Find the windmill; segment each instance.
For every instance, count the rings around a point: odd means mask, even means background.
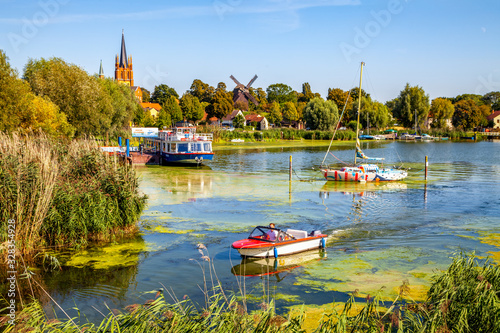
[[[250,94],[249,90],[251,86],[255,81],[258,77],[256,74],[251,81],[245,86],[238,81],[232,74],[230,77],[237,85],[234,89],[233,92],[233,104],[237,103],[238,102],[242,102],[246,105],[248,110],[248,100],[252,101],[255,105],[259,105],[259,104],[255,98]]]

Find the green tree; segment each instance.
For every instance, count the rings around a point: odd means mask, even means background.
[[[171,118],[171,122],[175,124],[176,123],[183,120],[183,116],[181,107],[179,105],[178,100],[173,96],[171,96],[167,98],[167,99],[164,106],[161,108],[163,109],[169,114]]]
[[[320,98],[316,97],[309,102],[305,107],[303,116],[307,126],[313,130],[333,130],[339,118],[338,109],[334,102],[330,101],[326,101]]]
[[[484,108],[479,107],[474,100],[470,99],[463,99],[455,103],[454,106],[455,111],[452,117],[452,122],[455,127],[464,130],[469,130],[481,125],[485,122]]]
[[[388,109],[385,105],[381,103],[376,101],[372,101],[371,99],[367,98],[363,98],[364,102],[361,103],[365,105],[362,109],[362,115],[364,110],[365,115],[361,119],[365,119],[367,112],[368,116],[369,123],[367,124],[371,127],[375,127],[379,129],[381,128],[385,128],[389,122],[390,118],[390,114]]]
[[[68,122],[75,128],[77,136],[86,134],[97,135],[108,133],[110,129],[119,127],[119,123],[124,118],[120,116],[113,120],[116,115],[113,109],[113,102],[107,91],[101,84],[101,80],[88,74],[76,65],[66,63],[61,58],[52,58],[48,60],[43,59],[37,60],[30,59],[25,68],[24,77],[36,95],[47,97],[52,102],[58,106],[60,111],[66,115]]]
[[[0,50],[0,131],[13,131],[17,129],[23,121],[21,112],[29,107],[31,98],[28,96],[31,92],[29,85],[17,78],[17,72],[10,65],[8,58],[2,50]]]
[[[214,98],[212,100],[210,105],[206,109],[209,118],[214,117],[221,119],[227,115],[232,111],[233,107],[232,93],[226,91],[226,85],[222,82],[220,82],[217,87]]]
[[[393,116],[399,120],[403,126],[410,128],[416,124],[421,127],[427,119],[430,109],[429,96],[425,94],[424,90],[421,87],[417,86],[412,87],[407,83],[405,87],[395,101],[393,111]]]
[[[162,108],[158,114],[158,116],[156,120],[155,125],[159,129],[168,128],[172,126],[172,119],[170,114],[163,108]]]
[[[276,125],[280,125],[283,118],[281,111],[280,106],[277,102],[267,103],[266,109],[269,111],[268,119],[269,123]]]
[[[298,119],[298,113],[294,103],[292,102],[286,102],[283,107],[283,113],[282,111],[283,117],[283,118],[287,119],[290,122],[299,120]]]
[[[462,100],[473,100],[477,106],[480,106],[485,104],[485,101],[482,95],[476,94],[464,94],[456,96],[452,101],[453,103],[454,104]]]
[[[316,97],[314,93],[312,91],[309,83],[307,82],[306,82],[302,84],[302,92],[298,94],[298,99],[297,97],[298,102],[303,102],[308,103],[312,98]]]
[[[337,106],[340,114],[345,108],[344,115],[342,121],[344,124],[348,123],[351,118],[352,120],[351,111],[353,108],[353,99],[349,92],[350,91],[344,91],[338,88],[329,88],[328,93],[327,100],[333,101]]]
[[[483,96],[483,100],[485,103],[486,104],[491,106],[493,110],[496,110],[500,108],[500,92],[496,91],[493,91],[488,93]]]
[[[454,111],[454,107],[452,103],[449,99],[441,98],[437,98],[431,101],[430,114],[433,118],[433,123],[432,121],[431,127],[435,128],[439,128],[441,129],[446,127],[446,121],[452,118]]]
[[[178,93],[176,92],[174,88],[172,88],[165,84],[161,84],[157,86],[155,86],[153,93],[151,97],[151,102],[158,103],[163,107],[169,97],[172,96],[178,99],[179,97]]]
[[[188,120],[197,121],[201,120],[204,114],[204,110],[198,98],[188,93],[185,93],[180,100],[180,105],[183,115],[184,119]]]
[[[280,104],[283,104],[287,102],[291,102],[296,103],[297,101],[297,94],[290,86],[280,83],[276,84],[272,84],[266,89],[267,93],[267,98],[268,102],[272,102],[276,101]]]
[[[142,102],[146,103],[151,101],[151,95],[150,91],[143,87],[141,87],[142,93]]]
[[[233,127],[236,128],[243,128],[245,123],[245,119],[243,115],[240,113],[238,113],[236,117],[233,120]]]
[[[210,86],[211,85],[205,83],[198,79],[195,79],[192,84],[189,91],[190,94],[198,98],[200,102],[204,102],[211,103],[212,99],[213,99],[215,94],[215,90],[214,87]]]
[[[116,133],[129,125],[134,118],[135,114],[135,110],[138,105],[137,99],[131,90],[127,85],[121,84],[109,78],[97,80],[101,87],[104,93],[103,97],[104,109],[111,121],[108,131],[108,134]]]

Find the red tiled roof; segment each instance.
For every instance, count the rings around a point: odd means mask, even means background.
[[[254,122],[261,122],[264,118],[264,117],[259,115],[253,114],[248,114],[250,115],[246,115],[245,118],[247,121]]]
[[[491,114],[487,116],[487,120],[492,120],[499,116],[500,116],[500,110],[498,111],[493,111],[492,114]]]
[[[157,110],[158,111],[162,110],[161,109],[161,105],[158,103],[140,103],[141,107],[144,109],[149,108],[153,108]]]

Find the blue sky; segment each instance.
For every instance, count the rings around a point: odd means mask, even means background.
[[[465,93],[484,93],[500,90],[500,1],[496,0],[385,0],[381,1],[353,0],[211,0],[181,1],[155,0],[140,2],[136,1],[16,0],[0,0],[0,48],[6,52],[11,64],[21,72],[28,59],[55,56],[78,65],[91,74],[97,73],[101,58],[106,76],[114,76],[114,58],[120,49],[121,33],[124,28],[128,55],[133,57],[135,84],[151,89],[164,82],[182,95],[196,78],[213,86],[222,81],[231,89],[235,86],[228,76],[233,75],[245,85],[256,73],[259,77],[252,86],[266,88],[273,83],[286,83],[299,92],[304,82],[309,82],[313,91],[326,97],[328,88],[350,89],[358,84],[360,60],[366,63],[363,87],[375,99],[382,102],[395,98],[407,83],[420,86],[433,98],[444,96],[451,97]]]

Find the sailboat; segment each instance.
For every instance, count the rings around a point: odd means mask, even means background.
[[[361,61],[360,81],[359,88],[358,107],[358,111],[356,131],[356,143],[354,161],[354,166],[348,166],[337,169],[332,169],[327,167],[320,169],[327,181],[358,181],[362,182],[381,181],[394,181],[401,180],[407,177],[408,174],[406,170],[391,168],[382,168],[375,164],[357,164],[357,159],[376,161],[381,161],[385,158],[374,158],[366,156],[360,148],[359,133],[359,121],[361,106],[361,90],[363,67],[365,63]],[[321,165],[323,166],[330,149],[331,143]],[[340,123],[342,115],[339,120]]]

